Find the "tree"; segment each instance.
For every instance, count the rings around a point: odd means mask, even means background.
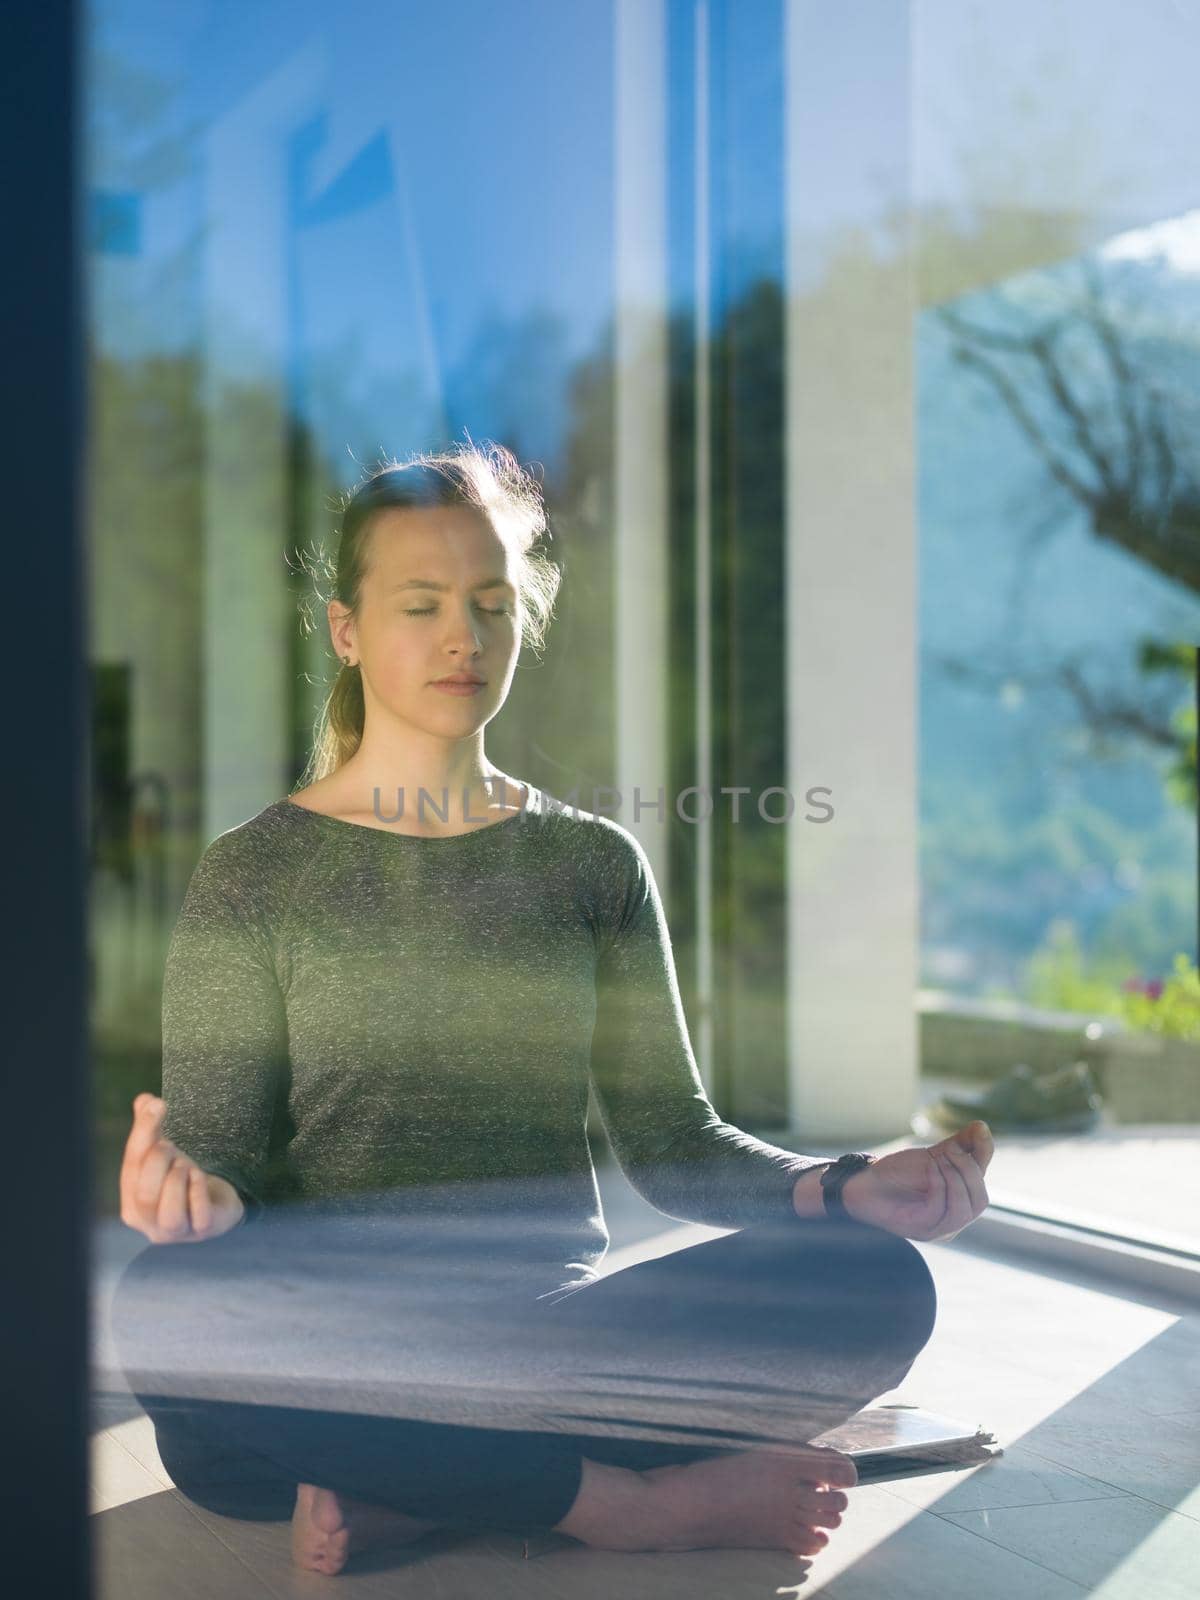
[[[1078,263],[1083,285],[1078,300],[1044,318],[998,290],[994,297],[1027,324],[1017,333],[980,325],[952,307],[941,307],[934,313],[950,336],[954,360],[977,371],[993,388],[1051,477],[1084,508],[1096,538],[1118,545],[1155,570],[1200,594],[1200,472],[1176,422],[1195,409],[1194,389],[1171,392],[1163,375],[1151,376],[1146,369],[1157,350],[1141,350],[1123,330],[1119,312],[1107,303],[1104,279],[1095,260],[1084,256]],[[1065,341],[1072,330],[1085,331],[1101,360],[1093,365],[1077,344],[1073,353]]]
[[[1181,421],[1195,412],[1196,372],[1189,369],[1190,345],[1184,341],[1185,364],[1171,375],[1160,314],[1149,337],[1136,335],[1129,309],[1118,306],[1096,258],[1084,256],[1077,263],[1080,288],[1044,312],[1042,294],[1030,295],[1028,279],[990,293],[990,316],[1009,326],[986,325],[955,307],[940,307],[933,313],[948,336],[953,360],[977,373],[996,394],[1053,482],[1083,509],[1095,538],[1121,548],[1154,571],[1200,595],[1200,463]],[[1023,690],[1063,690],[1069,695],[1097,753],[1107,753],[1116,739],[1129,739],[1173,757],[1166,781],[1172,800],[1196,809],[1196,703],[1179,706],[1180,693],[1196,681],[1196,647],[1142,639],[1135,654],[1139,674],[1156,678],[1158,690],[1132,698],[1126,688],[1104,684],[1078,659],[1061,660],[1049,669],[1017,671],[1003,662],[989,667],[955,657],[940,663],[950,676],[996,690],[1015,683]]]

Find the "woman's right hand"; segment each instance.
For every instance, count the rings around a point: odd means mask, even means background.
[[[141,1094],[133,1101],[133,1124],[126,1143],[120,1174],[121,1220],[146,1236],[153,1243],[182,1243],[207,1241],[228,1232],[242,1220],[245,1205],[229,1181],[205,1172],[171,1141],[159,1135],[167,1103],[150,1094]]]

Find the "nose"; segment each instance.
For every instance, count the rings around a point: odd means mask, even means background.
[[[447,649],[453,654],[465,653],[473,656],[479,654],[482,647],[481,624],[472,616],[469,600],[464,608],[450,608],[447,635],[445,642]]]

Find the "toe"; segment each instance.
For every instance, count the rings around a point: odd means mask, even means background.
[[[840,1522],[842,1512],[845,1508],[845,1496],[801,1490],[796,1499],[797,1507],[802,1513],[807,1523],[825,1526],[837,1526]]]
[[[810,1555],[819,1552],[828,1543],[827,1536],[808,1524],[798,1524],[792,1546],[795,1552]]]

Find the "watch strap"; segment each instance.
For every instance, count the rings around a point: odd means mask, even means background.
[[[849,1178],[875,1161],[876,1157],[864,1152],[846,1153],[832,1162],[822,1174],[820,1179],[826,1216],[850,1219],[842,1198],[842,1189]]]

